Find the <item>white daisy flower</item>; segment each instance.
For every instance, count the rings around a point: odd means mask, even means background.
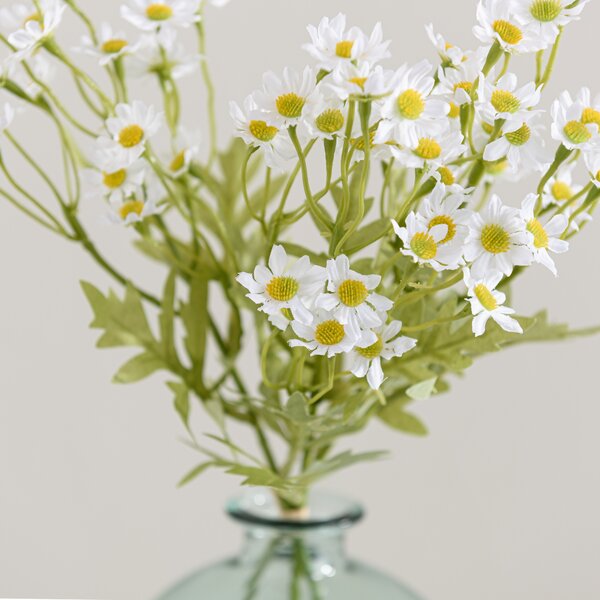
[[[412,211],[407,218],[405,227],[400,227],[396,221],[392,220],[393,229],[403,243],[404,247],[401,251],[404,255],[412,257],[414,261],[420,264],[425,264],[437,271],[457,268],[455,252],[452,246],[444,245],[448,241],[449,229],[448,224],[442,223],[430,227]]]
[[[306,324],[296,320],[292,321],[292,329],[300,339],[291,339],[288,344],[293,347],[303,346],[311,350],[311,356],[320,355],[331,357],[341,353],[346,353],[350,351],[357,345],[364,347],[369,346],[377,341],[377,335],[371,331],[361,331],[359,337],[348,327],[335,318],[333,314],[324,310],[316,310],[312,324]]]
[[[477,9],[477,16],[478,24],[473,29],[474,35],[487,46],[497,42],[504,51],[511,53],[522,53],[535,52],[548,47],[554,40],[553,36],[544,32],[540,32],[531,24],[524,24],[517,17],[513,9],[513,2],[504,0],[480,0]]]
[[[90,199],[95,200],[101,198],[107,198],[113,204],[120,205],[128,198],[136,193],[144,183],[147,169],[147,163],[141,158],[128,167],[111,172],[104,169],[111,166],[102,166],[103,156],[99,156],[100,163],[97,169],[87,169],[83,173],[88,189],[85,195],[86,199]]]
[[[505,121],[503,127],[507,132],[520,127],[523,123],[527,123],[533,116],[542,112],[531,110],[540,103],[541,95],[540,88],[536,89],[535,83],[531,82],[519,88],[517,77],[512,73],[507,73],[495,83],[493,78],[481,76],[478,91],[478,102],[477,106],[481,113],[482,118],[489,123],[493,123],[500,118]]]
[[[480,277],[473,276],[469,269],[464,269],[464,280],[468,290],[468,298],[474,318],[472,324],[473,332],[477,338],[485,333],[487,324],[491,317],[503,330],[512,333],[523,333],[522,328],[516,319],[509,317],[516,311],[503,305],[506,300],[506,294],[495,290],[502,278],[502,273],[497,272]]]
[[[425,27],[429,39],[436,49],[443,63],[451,65],[458,66],[467,59],[468,54],[462,51],[459,47],[447,42],[445,38],[440,34],[435,32],[433,24],[428,24]]]
[[[600,128],[600,95],[596,95],[594,99],[591,98],[591,93],[589,88],[583,87],[579,92],[575,100],[575,101],[583,106],[583,109],[581,117],[581,121],[585,124],[595,125],[598,131]]]
[[[8,36],[8,42],[17,49],[15,55],[19,60],[26,58],[40,45],[52,35],[61,22],[67,5],[61,0],[40,0],[41,14],[37,11],[28,17],[19,29]]]
[[[393,140],[402,145],[413,147],[417,146],[420,138],[426,138],[439,133],[447,124],[445,117],[450,109],[449,105],[445,100],[430,95],[435,83],[431,75],[432,67],[428,61],[423,61],[412,67],[402,66],[394,75],[391,82],[394,91],[385,101],[381,109],[382,121],[379,126],[375,140],[378,143]]]
[[[144,153],[146,141],[156,134],[163,124],[163,114],[159,112],[152,106],[148,106],[139,101],[135,101],[131,104],[118,104],[115,109],[116,116],[106,120],[106,127],[111,137],[110,143],[100,140],[100,148],[104,148],[108,155],[112,154],[115,163],[122,167],[132,164]]]
[[[535,215],[535,208],[537,200],[537,194],[533,193],[527,195],[523,202],[520,214],[530,235],[530,241],[529,246],[532,253],[534,262],[542,264],[546,267],[557,277],[557,270],[554,261],[550,256],[549,252],[560,254],[568,251],[570,245],[567,241],[560,238],[567,228],[569,223],[569,219],[565,214],[559,213],[552,217],[549,222],[542,224]]]
[[[311,323],[313,315],[309,309],[315,298],[323,289],[326,278],[326,270],[322,267],[311,265],[309,258],[305,255],[299,259],[292,265],[288,266],[288,257],[283,247],[275,244],[272,249],[267,266],[257,264],[253,274],[247,273],[240,273],[235,279],[250,292],[247,297],[255,303],[260,305],[259,310],[269,315],[281,314],[283,310],[290,310],[295,321],[305,323]]]
[[[480,48],[459,63],[455,65],[447,67],[440,67],[438,70],[438,84],[435,89],[435,93],[445,97],[452,104],[459,106],[472,101],[471,95],[475,81],[481,76],[481,70],[485,62],[486,52],[486,48]]]
[[[582,186],[573,182],[573,173],[576,163],[563,163],[554,176],[550,178],[544,187],[542,193],[542,207],[545,208],[551,205],[556,205],[560,206],[570,199],[582,189]],[[586,164],[589,169],[591,164],[590,160],[593,155],[585,155]],[[600,169],[600,161],[598,165]]]
[[[384,381],[384,376],[381,361],[403,356],[407,352],[416,346],[417,340],[404,336],[399,336],[403,324],[399,321],[394,321],[375,329],[374,332],[377,336],[377,340],[368,347],[356,347],[350,352],[348,368],[356,377],[362,378],[366,376],[369,386],[373,389],[379,389]]]
[[[157,34],[143,36],[130,64],[130,68],[134,75],[140,76],[149,74],[154,75],[168,75],[177,80],[194,72],[199,67],[202,57],[198,54],[188,54],[184,45],[178,42],[178,35],[175,29],[162,29]]]
[[[259,111],[251,95],[245,99],[242,109],[236,102],[230,102],[230,114],[235,124],[237,136],[242,138],[246,143],[263,149],[266,166],[280,170],[284,170],[287,162],[297,155],[289,138],[276,126],[267,123],[265,113]]]
[[[581,101],[585,96],[582,89],[578,98],[574,101],[568,91],[564,91],[552,104],[551,113],[553,121],[551,128],[551,134],[554,139],[560,142],[569,149],[577,149],[586,152],[600,151],[600,137],[598,123],[595,119],[595,109],[584,105]],[[585,110],[591,108],[590,112]]]
[[[511,169],[515,172],[532,170],[541,172],[546,170],[552,161],[552,157],[545,145],[543,134],[544,130],[543,126],[523,122],[520,126],[516,124],[512,125],[513,129],[505,132],[497,139],[486,145],[483,156],[484,160],[491,162],[506,158]]]
[[[446,264],[459,265],[462,261],[464,243],[469,233],[469,225],[472,215],[472,211],[461,207],[467,202],[464,194],[454,194],[447,196],[446,186],[437,185],[429,196],[424,199],[420,205],[417,217],[426,227],[429,232],[436,226],[441,224],[447,226],[446,236],[438,242],[438,247],[443,247]]]
[[[580,0],[576,3],[571,0],[514,0],[512,9],[518,18],[524,23],[532,26],[533,31],[547,39],[555,39],[561,29],[571,22],[579,18],[580,13],[589,0]]]
[[[173,141],[173,150],[172,157],[168,165],[168,171],[173,178],[178,178],[188,172],[191,163],[199,155],[200,151],[201,135],[197,132],[189,132],[181,127]]]
[[[367,63],[363,63],[359,65],[355,65],[351,63],[345,63],[338,66],[323,83],[331,88],[332,91],[342,100],[347,100],[350,96],[359,97],[369,97],[376,98],[381,97],[389,93],[391,89],[391,80],[392,72],[384,69],[379,65],[373,68]]]
[[[472,270],[476,277],[483,276],[488,273],[498,271],[508,276],[512,273],[514,266],[526,266],[531,264],[533,258],[531,251],[528,246],[530,239],[518,210],[504,205],[497,195],[493,195],[489,203],[482,213],[474,213],[470,223],[470,231],[465,243],[464,257],[467,261],[472,263]]]
[[[142,221],[146,218],[160,213],[164,210],[165,206],[158,207],[153,200],[149,199],[144,201],[133,198],[129,198],[111,203],[111,209],[108,214],[108,218],[112,223],[128,226]]]
[[[456,130],[447,130],[446,132],[428,137],[421,137],[416,145],[407,146],[390,146],[391,154],[400,161],[402,165],[412,168],[428,168],[437,169],[459,157],[465,152],[466,146],[462,143],[464,139],[462,133]]]
[[[317,90],[314,103],[301,124],[305,127],[310,138],[331,139],[344,136],[344,128],[346,123],[347,111],[343,101],[331,93],[323,94],[318,88]]]
[[[98,43],[96,44],[89,35],[84,35],[81,40],[81,46],[73,49],[98,59],[99,66],[105,66],[118,59],[128,54],[135,53],[138,47],[137,43],[133,45],[128,42],[127,37],[122,31],[114,31],[111,25],[107,23],[102,23],[99,30]]]
[[[392,308],[393,302],[381,295],[374,292],[381,282],[381,275],[363,275],[350,269],[349,258],[343,254],[334,259],[327,260],[327,293],[322,294],[315,300],[315,307],[329,311],[339,322],[348,327],[358,339],[361,329],[368,329],[382,325],[381,315]]]
[[[285,67],[282,80],[270,71],[263,76],[263,88],[255,92],[252,96],[259,110],[265,113],[265,119],[270,125],[274,125],[280,128],[297,125],[310,108],[315,99],[316,78],[312,69],[307,66],[301,74]]]
[[[307,29],[311,39],[311,43],[304,44],[303,48],[318,62],[317,67],[326,70],[332,70],[342,63],[367,63],[372,66],[390,56],[388,49],[390,41],[383,41],[383,34],[381,24],[377,22],[369,38],[357,26],[346,30],[346,15],[339,14],[332,19],[323,17],[318,26],[309,25]]]
[[[437,168],[429,170],[426,175],[425,179],[432,177],[436,180],[436,187],[442,187],[446,194],[465,194],[467,191],[459,182],[460,171],[457,167],[445,165],[443,165]]]
[[[189,27],[200,20],[199,12],[201,0],[162,0],[157,2],[153,0],[129,0],[128,4],[121,7],[121,16],[130,23],[139,29],[145,31],[155,31],[162,28],[171,26],[184,27]]]

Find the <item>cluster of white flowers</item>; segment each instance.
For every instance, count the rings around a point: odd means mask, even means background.
[[[242,107],[231,102],[231,113],[239,135],[249,144],[263,150],[266,162],[272,167],[286,168],[290,160],[299,158],[289,140],[296,135],[304,145],[315,139],[339,139],[351,145],[355,160],[363,160],[364,133],[357,118],[349,118],[356,105],[369,104],[368,130],[371,141],[371,158],[395,161],[395,165],[413,170],[418,181],[435,180],[434,190],[418,199],[392,226],[402,244],[401,253],[437,271],[463,270],[475,335],[481,335],[490,317],[508,332],[522,332],[519,322],[509,316],[513,311],[503,305],[506,296],[495,289],[515,268],[539,263],[558,274],[552,255],[568,251],[567,234],[591,218],[583,207],[582,187],[571,183],[576,159],[582,156],[593,185],[600,187],[600,98],[593,100],[588,89],[581,90],[574,98],[566,91],[552,104],[550,129],[544,122],[545,111],[539,106],[544,80],[521,82],[508,68],[511,55],[536,52],[552,48],[564,26],[578,17],[588,0],[480,0],[474,33],[483,46],[466,52],[450,44],[430,26],[426,29],[442,60],[437,69],[426,60],[412,66],[404,65],[395,71],[383,68],[379,63],[390,56],[379,23],[369,36],[356,27],[347,28],[345,15],[322,19],[317,27],[309,26],[310,42],[303,46],[317,64],[298,72],[286,68],[281,76],[265,73],[262,88],[247,96]],[[295,319],[293,329],[313,351],[332,353],[349,350],[358,343],[367,346],[364,334],[376,325],[359,320],[359,329],[348,308],[332,317],[337,283],[335,267],[328,268],[330,298],[318,300],[310,296],[309,305],[320,311],[312,313],[312,324]],[[513,180],[531,173],[549,173],[539,194],[528,194],[519,208],[507,206],[495,195],[478,207],[466,177],[475,160],[481,161],[483,182],[503,176]],[[344,325],[344,336],[330,346],[315,339],[315,327],[334,318]],[[340,255],[330,262],[347,278],[348,259]],[[367,295],[370,279],[353,273],[351,279],[361,282]],[[262,298],[269,296],[266,272],[260,282]],[[547,141],[550,136],[560,145],[556,158]],[[361,310],[365,315],[369,302],[366,295]],[[560,168],[551,168],[560,155]],[[250,281],[246,275],[241,280],[248,287]]]
[[[164,193],[153,174],[145,155],[148,140],[156,134],[164,120],[162,112],[137,100],[129,104],[117,104],[115,114],[106,120],[104,133],[100,135],[90,153],[91,169],[86,170],[85,177],[88,184],[87,198],[106,198],[112,207],[108,215],[111,221],[129,225],[161,211],[157,204]],[[200,65],[200,54],[187,54],[183,45],[177,41],[177,29],[193,26],[201,19],[202,0],[131,0],[120,8],[123,19],[139,31],[137,39],[105,23],[101,24],[96,36],[84,35],[76,51],[92,57],[103,67],[127,59],[128,71],[135,75],[153,74],[175,80],[189,74]],[[0,9],[0,29],[14,50],[1,63],[2,74],[18,84],[28,96],[35,99],[41,92],[40,85],[49,84],[54,71],[50,61],[37,50],[46,43],[52,52],[58,51],[52,46],[53,36],[63,17],[68,5],[62,0],[30,0]],[[175,152],[168,160],[168,173],[176,178],[182,175],[198,152],[198,146],[189,134],[182,130],[172,142]],[[210,0],[214,6],[224,6],[229,0]],[[2,127],[7,128],[15,112],[11,108],[11,117]]]
[[[291,325],[293,332],[299,337],[290,340],[290,346],[305,346],[314,355],[335,356],[342,353],[350,356],[349,370],[358,377],[366,377],[372,389],[379,389],[384,379],[381,360],[401,356],[416,345],[416,340],[399,335],[402,324],[398,321],[388,321],[388,312],[393,306],[393,301],[375,292],[381,281],[380,275],[363,275],[350,269],[348,256],[342,255],[328,261],[326,269],[312,264],[306,255],[291,264],[283,247],[275,244],[271,252],[267,266],[258,265],[252,273],[240,273],[237,279],[249,292],[247,296],[267,314],[272,324],[284,331]]]

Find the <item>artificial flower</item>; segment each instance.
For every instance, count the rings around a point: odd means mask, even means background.
[[[463,143],[464,138],[460,131],[448,129],[448,130],[439,134],[433,134],[429,137],[423,137],[419,139],[416,145],[404,146],[391,146],[390,150],[393,156],[399,160],[402,165],[412,168],[424,168],[437,169],[450,162],[464,153],[466,147]]]
[[[375,139],[377,143],[393,140],[404,146],[417,147],[420,138],[427,138],[432,135],[439,134],[446,124],[446,116],[450,109],[449,105],[445,100],[430,95],[435,83],[431,75],[432,67],[428,61],[423,61],[412,67],[402,66],[394,75],[390,83],[393,90],[392,94],[385,100],[381,110],[382,121],[379,125]]]
[[[373,389],[379,389],[384,381],[384,376],[381,361],[401,357],[416,346],[417,340],[404,336],[399,336],[403,324],[399,321],[394,321],[372,330],[377,336],[377,340],[369,346],[364,347],[356,346],[349,355],[348,369],[357,377],[361,378],[366,376],[369,386]]]
[[[498,271],[508,276],[512,273],[514,266],[526,266],[531,264],[533,258],[529,245],[529,235],[521,218],[518,210],[504,205],[498,196],[494,194],[482,213],[474,213],[469,225],[470,231],[465,243],[465,249],[464,256],[467,261],[472,263],[472,270],[476,277],[482,277],[487,273]]]
[[[529,246],[533,256],[533,261],[541,264],[547,268],[557,277],[557,270],[554,262],[549,253],[550,252],[559,254],[567,252],[569,248],[569,243],[560,237],[565,231],[569,224],[569,219],[564,213],[557,213],[546,223],[542,223],[535,214],[535,209],[538,197],[537,194],[528,194],[523,202],[520,214],[530,235],[530,241]]]
[[[151,0],[129,0],[128,4],[121,6],[121,14],[124,19],[139,29],[145,31],[154,31],[170,26],[188,27],[199,21],[201,17],[198,13],[201,4],[200,0],[161,0],[157,1]]]
[[[349,328],[356,337],[360,337],[360,330],[380,326],[382,322],[380,315],[391,309],[394,304],[387,298],[374,292],[381,282],[381,275],[363,275],[350,269],[348,257],[344,255],[340,255],[334,259],[330,259],[327,263],[327,293],[322,294],[315,300],[315,307],[327,310],[341,323]]]
[[[322,267],[312,265],[308,257],[303,256],[290,266],[287,254],[282,246],[274,245],[269,256],[268,267],[263,265],[256,265],[253,274],[242,272],[235,279],[249,291],[247,297],[260,306],[259,310],[269,315],[281,314],[282,310],[290,310],[295,321],[305,323],[311,323],[313,315],[310,309],[315,298],[323,288],[326,278],[326,270]]]
[[[464,280],[468,290],[467,300],[470,304],[474,318],[472,322],[472,330],[477,338],[485,333],[487,324],[490,318],[496,322],[503,330],[512,333],[523,333],[522,327],[517,320],[508,315],[514,314],[514,310],[505,306],[506,294],[495,289],[502,279],[502,273],[496,272],[476,277],[466,268],[464,274]]]
[[[291,347],[296,347],[300,346],[308,348],[311,352],[311,356],[320,355],[331,357],[341,353],[347,353],[356,346],[366,347],[377,342],[377,335],[371,331],[361,331],[358,337],[353,330],[336,319],[332,313],[318,308],[310,325],[294,319],[291,324],[293,330],[300,339],[293,339],[288,342]]]
[[[346,30],[346,15],[339,14],[331,19],[324,16],[317,27],[309,25],[307,29],[311,39],[311,43],[304,44],[303,48],[317,61],[317,67],[328,71],[332,70],[342,63],[348,63],[352,62],[360,64],[365,63],[372,66],[389,56],[388,48],[390,41],[383,41],[383,34],[381,24],[377,22],[369,38],[357,26]]]
[[[582,101],[586,95],[583,89],[574,101],[569,92],[565,91],[552,103],[551,114],[553,121],[551,128],[551,134],[554,139],[560,142],[568,149],[576,149],[584,152],[600,152],[600,137],[598,120],[600,120],[600,114],[596,117],[597,110],[592,107],[585,106]],[[585,110],[591,108],[590,112]]]
[[[391,72],[383,69],[379,64],[373,68],[367,63],[363,63],[359,65],[355,65],[351,63],[339,64],[325,83],[342,100],[346,100],[350,97],[362,97],[379,98],[388,94],[391,88]]]
[[[577,3],[572,0],[514,0],[511,9],[521,22],[531,27],[533,32],[548,40],[554,40],[561,29],[571,22],[579,18],[580,13],[589,0],[579,0]]]
[[[126,226],[138,223],[151,216],[159,214],[164,210],[165,206],[158,207],[153,200],[148,199],[144,201],[132,197],[111,203],[111,209],[108,215],[109,220],[114,223]]]
[[[88,187],[85,198],[91,199],[106,198],[113,204],[120,205],[129,197],[133,195],[140,189],[144,182],[147,169],[147,162],[140,158],[129,166],[113,171],[109,171],[112,167],[103,154],[99,154],[95,157],[98,161],[97,168],[84,170],[84,178]]]
[[[107,23],[102,23],[100,27],[97,43],[87,34],[82,37],[81,46],[75,49],[97,59],[100,66],[105,66],[118,59],[128,54],[135,53],[138,47],[137,43],[132,45],[127,39],[127,36],[121,31],[114,31],[111,25]]]

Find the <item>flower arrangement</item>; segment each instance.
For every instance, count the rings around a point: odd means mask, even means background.
[[[120,10],[129,32],[104,24],[97,28],[75,0],[35,0],[0,10],[4,104],[0,112],[2,186],[0,195],[39,225],[84,249],[125,291],[104,293],[86,281],[81,284],[94,313],[92,327],[102,331],[98,347],[134,347],[137,353],[114,375],[117,383],[133,383],[162,370],[193,449],[203,458],[180,482],[186,484],[211,467],[242,477],[244,484],[271,487],[284,510],[302,509],[313,484],[333,472],[382,454],[335,450],[337,443],[377,419],[402,432],[423,436],[427,427],[410,411],[410,404],[448,390],[450,377],[467,369],[478,356],[517,344],[591,333],[549,323],[544,312],[531,317],[516,316],[512,285],[536,262],[556,276],[558,255],[568,251],[571,238],[589,222],[600,198],[600,102],[585,88],[576,94],[562,93],[548,113],[540,106],[565,26],[578,18],[588,0],[480,0],[473,32],[481,46],[464,51],[427,27],[439,59],[390,69],[382,65],[391,57],[380,23],[369,34],[348,25],[343,14],[308,27],[308,67],[265,73],[262,85],[242,102],[229,104],[236,135],[225,150],[218,148],[214,90],[205,50],[204,3],[200,0],[129,0]],[[99,207],[105,202],[108,221],[123,227],[113,234],[131,236],[138,251],[162,266],[166,279],[161,293],[150,293],[115,268],[93,242],[79,214],[82,203]],[[66,168],[59,183],[10,131],[26,110],[39,111],[55,128]],[[207,145],[201,143],[183,122],[178,80],[198,73],[206,88]],[[59,67],[70,75],[88,112],[84,121],[65,105],[50,79]],[[515,179],[534,173],[538,181],[518,206],[510,206],[492,191],[497,181]],[[20,156],[47,187],[49,199],[35,197],[10,167],[13,153]],[[130,96],[130,79],[145,74],[156,80],[161,106]],[[68,11],[81,21],[81,45],[68,52],[59,42],[60,25]],[[200,441],[191,418],[201,406],[220,432]],[[248,426],[256,433],[257,447],[241,447],[229,433],[232,421]],[[520,82],[510,70],[513,59],[531,58],[532,79]],[[241,351],[255,344],[256,363],[241,367]],[[208,352],[219,352],[219,368],[207,367]],[[183,40],[197,38],[191,54]],[[302,242],[311,227],[315,242]]]

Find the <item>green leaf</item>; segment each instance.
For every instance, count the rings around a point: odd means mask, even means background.
[[[297,391],[290,396],[285,407],[285,414],[293,421],[299,423],[305,423],[311,420],[311,417],[308,411],[308,402],[303,393]]]
[[[113,383],[133,383],[139,381],[148,377],[157,371],[166,368],[164,361],[157,355],[144,352],[131,359],[122,366],[113,378]]]
[[[432,378],[421,382],[410,387],[405,391],[408,397],[414,400],[424,400],[429,398],[435,391],[435,385],[437,380],[437,376]]]
[[[178,413],[186,428],[189,427],[190,403],[189,398],[189,389],[183,382],[168,382],[167,385],[173,392],[175,396],[174,399],[174,407],[177,413]]]
[[[178,482],[177,486],[181,487],[187,484],[199,476],[212,466],[215,466],[215,463],[211,461],[200,463],[200,464],[190,471]]]
[[[163,292],[162,309],[159,319],[161,332],[161,342],[164,354],[168,359],[171,364],[180,364],[175,345],[174,325],[175,313],[175,287],[176,275],[173,270],[167,279]]]
[[[379,411],[378,415],[381,420],[391,427],[406,433],[419,436],[423,436],[427,435],[428,431],[424,424],[414,415],[405,411],[404,408],[406,401],[398,400],[388,404]]]
[[[389,233],[390,227],[390,223],[388,219],[377,219],[359,229],[349,238],[345,245],[345,250],[346,254],[352,254],[372,244]]]

